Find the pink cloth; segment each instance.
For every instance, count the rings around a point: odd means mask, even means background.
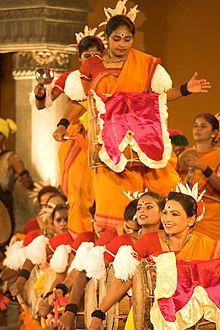
[[[205,289],[211,301],[220,309],[220,259],[215,259],[208,261],[192,261],[188,262],[184,261],[177,261],[178,281],[176,290],[173,296],[169,298],[162,298],[158,300],[158,304],[160,308],[162,314],[165,320],[169,322],[176,322],[176,317],[175,313],[182,309],[189,301],[191,299],[194,290],[196,286],[200,286]]]
[[[68,301],[68,297],[62,297],[60,296],[56,298],[54,306],[54,327],[57,327],[57,325],[59,317],[59,312],[58,310],[60,306],[66,307],[65,306],[67,305]]]
[[[100,116],[104,123],[102,133],[102,137],[106,151],[114,164],[118,164],[122,153],[119,149],[119,145],[122,141],[128,131],[134,132],[134,138],[142,151],[145,154],[151,159],[157,161],[161,160],[163,156],[164,147],[161,124],[159,105],[158,98],[158,94],[154,93],[138,93],[134,92],[130,93],[121,91],[115,93],[113,97],[108,97],[98,94],[101,99],[105,103],[106,113]]]

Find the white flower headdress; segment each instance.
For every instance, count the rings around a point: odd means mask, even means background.
[[[77,51],[78,46],[81,40],[86,37],[89,36],[95,36],[100,39],[103,43],[105,48],[107,47],[107,41],[105,37],[104,36],[104,31],[102,31],[97,34],[96,35],[97,28],[93,28],[93,29],[90,28],[86,25],[85,24],[84,31],[84,32],[75,33],[76,40],[76,44],[71,44],[66,47],[66,49],[68,48],[70,50]]]
[[[181,183],[178,183],[176,187],[176,192],[180,192],[184,194],[192,196],[196,201],[197,203],[197,213],[196,222],[201,221],[204,215],[205,211],[205,206],[203,201],[202,198],[206,190],[202,190],[204,191],[200,194],[199,195],[198,188],[198,182],[196,182],[192,188],[192,190],[186,182],[186,185],[185,185]]]
[[[130,201],[140,198],[144,193],[148,192],[148,188],[146,188],[144,192],[139,192],[139,190],[135,191],[132,196],[130,191],[126,192],[123,190],[122,191],[128,198]]]
[[[146,187],[144,192],[139,192],[139,190],[135,191],[132,196],[130,191],[126,192],[123,189],[122,191],[128,198],[131,201],[138,199],[145,193],[148,192],[148,187],[147,189]],[[137,220],[136,215],[136,213],[133,218],[133,221]]]
[[[45,182],[40,181],[38,182],[34,182],[34,189],[32,191],[28,192],[28,194],[29,198],[33,198],[33,202],[36,203],[38,202],[38,195],[41,190],[46,186],[52,186],[55,188],[59,189],[59,185],[53,185],[51,184],[51,180],[48,178],[49,179]]]
[[[110,18],[117,15],[124,15],[126,16],[134,23],[135,20],[138,12],[140,11],[138,10],[137,9],[138,5],[136,5],[127,12],[127,9],[125,5],[127,1],[128,0],[119,0],[116,5],[115,9],[109,8],[105,8],[104,6],[104,12],[106,16],[106,21],[99,24],[99,26],[106,25]]]

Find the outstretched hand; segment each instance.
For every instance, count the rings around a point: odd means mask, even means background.
[[[198,79],[198,74],[196,71],[188,82],[187,85],[187,87],[188,91],[192,93],[207,93],[210,88],[211,88],[211,84],[205,79]]]

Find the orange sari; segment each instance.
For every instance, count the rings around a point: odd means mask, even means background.
[[[176,256],[176,259],[181,260],[189,261],[196,260],[210,260],[218,258],[220,258],[220,241],[217,241],[205,235],[195,231],[193,231],[192,235],[189,241],[188,242]]]
[[[198,181],[199,191],[201,192],[204,190],[206,190],[203,200],[205,204],[205,209],[206,207],[204,218],[199,222],[195,223],[195,230],[204,234],[216,240],[220,240],[220,192],[215,189],[209,182],[207,178],[202,174],[201,170],[195,169],[194,174],[192,180],[192,185]],[[220,148],[215,149],[215,150],[199,155],[199,159],[206,164],[216,173],[217,173],[220,163]],[[184,172],[178,172],[184,185],[186,181],[187,172],[183,171]]]
[[[79,119],[81,123],[74,125],[72,124],[68,127],[67,132],[69,136],[74,136],[75,140],[68,140],[62,143],[58,153],[60,166],[61,184],[63,191],[67,195],[70,208],[69,207],[68,227],[74,237],[80,233],[93,230],[91,222],[92,217],[89,210],[94,202],[94,197],[92,185],[92,177],[91,170],[88,165],[88,144],[87,137],[80,134],[80,130],[83,126],[87,130],[87,112]],[[87,106],[84,101],[82,106]]]
[[[176,184],[180,181],[179,177],[173,167],[173,162],[168,163],[166,167],[152,169],[143,165],[134,166],[130,165],[120,173],[116,173],[112,170],[105,166],[96,167],[92,172],[93,180],[93,185],[96,203],[96,220],[100,225],[103,224],[111,226],[120,225],[123,221],[123,213],[128,201],[127,197],[123,194],[123,190],[133,193],[138,190],[143,192],[147,186],[149,190],[154,191],[166,196],[170,190],[175,188]],[[110,68],[102,69],[89,86],[90,89],[98,93],[111,95],[119,91],[128,92],[137,92],[139,93],[148,92],[152,78],[157,65],[161,61],[155,57],[140,52],[136,50],[131,49],[122,69],[116,68]],[[82,67],[82,73],[89,78],[89,72],[84,72]],[[166,107],[165,105],[164,114],[164,118],[167,118]]]

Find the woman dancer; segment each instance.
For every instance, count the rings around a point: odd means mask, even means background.
[[[155,191],[165,196],[179,181],[179,177],[169,161],[171,154],[171,145],[166,125],[167,115],[166,100],[174,100],[192,93],[207,92],[210,85],[205,79],[197,79],[197,74],[194,74],[187,84],[183,85],[179,88],[172,88],[172,82],[169,76],[160,64],[160,59],[140,52],[132,48],[135,31],[134,23],[129,17],[123,14],[126,10],[123,6],[122,15],[115,15],[116,11],[110,10],[106,27],[106,32],[109,48],[107,52],[102,55],[93,57],[84,62],[80,70],[85,85],[87,83],[86,93],[93,96],[96,102],[96,107],[91,115],[97,114],[97,123],[100,127],[95,140],[90,143],[98,141],[94,154],[99,150],[99,160],[93,160],[93,185],[97,209],[97,220],[114,226],[123,221],[123,211],[127,200],[121,191],[144,191],[147,186],[150,191]],[[137,156],[129,161],[123,153],[128,146],[130,156],[132,151],[137,152],[139,160],[137,160]]]
[[[125,219],[124,225],[132,227],[132,231],[121,236],[116,237],[106,246],[106,250],[104,255],[106,266],[108,266],[109,262],[113,262],[116,254],[121,246],[133,246],[137,240],[137,232],[136,234],[137,227],[136,220],[141,228],[139,231],[139,235],[142,235],[148,232],[154,231],[159,229],[161,222],[160,220],[165,203],[165,201],[163,197],[156,193],[151,192],[147,192],[142,195],[141,199],[144,198],[146,202],[145,212],[138,211],[139,206],[136,205],[140,204],[138,200],[134,200],[127,205],[124,215]],[[90,277],[86,277],[86,272],[83,270],[77,278],[75,282],[64,314],[61,318],[58,323],[58,328],[63,330],[67,330],[74,323],[75,315],[77,311],[80,298],[85,287]],[[87,268],[87,272],[91,271]],[[135,216],[135,221],[132,220]]]
[[[220,240],[220,150],[217,146],[219,133],[219,121],[212,113],[201,113],[196,116],[194,120],[193,131],[193,136],[195,143],[193,147],[186,150],[179,158],[179,174],[183,183],[187,182],[191,186],[198,182],[200,191],[206,190],[205,194],[203,198],[205,203],[206,210],[204,218],[204,221],[196,223],[195,230],[204,234],[216,240]]]
[[[196,222],[201,220],[204,214],[203,202],[201,200],[201,194],[198,198],[198,186],[195,186],[192,191],[181,184],[179,184],[179,188],[182,192],[170,192],[161,219],[164,229],[160,231],[152,233],[147,233],[140,238],[134,245],[134,251],[138,253],[139,259],[146,258],[150,256],[158,256],[165,253],[174,252],[177,260],[208,260],[218,258],[220,257],[219,242],[208,237],[193,230],[193,227]],[[125,294],[132,284],[132,276],[128,274],[127,280],[116,279],[100,306],[100,310],[94,311],[93,314],[93,320],[89,329],[94,330],[102,329],[102,321],[105,317],[105,312],[117,301]],[[139,199],[139,212],[144,212],[146,202],[144,197]],[[130,319],[127,329],[133,329],[133,325]]]
[[[75,238],[80,233],[87,231],[92,230],[91,221],[91,217],[89,209],[94,204],[94,197],[91,179],[91,170],[88,166],[88,143],[86,135],[88,126],[87,119],[87,105],[86,98],[79,75],[79,70],[75,71],[64,73],[56,80],[51,96],[53,102],[64,92],[69,99],[76,101],[70,110],[68,106],[64,115],[65,120],[61,119],[57,125],[57,127],[53,134],[54,139],[59,142],[62,142],[58,152],[59,158],[61,183],[62,189],[67,196],[70,207],[69,214],[68,226]],[[90,57],[103,53],[104,47],[102,33],[95,36],[96,28],[91,30],[86,26],[84,32],[76,33],[77,44],[75,45],[79,58],[83,62]],[[36,100],[36,104],[39,110],[45,108],[46,92],[45,88],[42,92],[42,85],[37,85],[35,89],[35,94],[37,98],[45,96],[43,100]]]

